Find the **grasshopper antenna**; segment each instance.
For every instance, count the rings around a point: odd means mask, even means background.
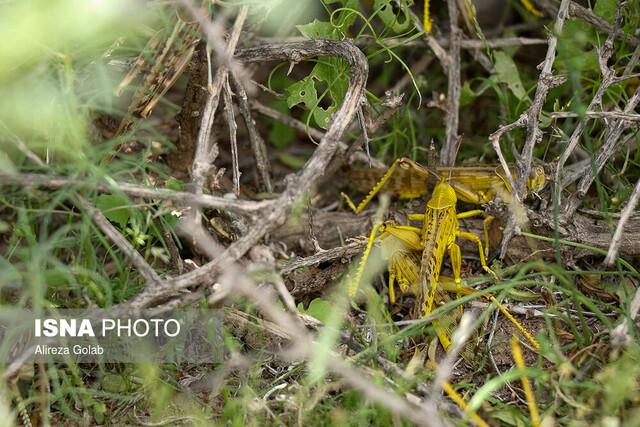
[[[459,138],[457,145],[456,150],[454,154],[454,163],[451,165],[449,166],[454,166],[457,158],[457,155],[461,146],[462,141],[464,137],[464,134],[462,134]],[[449,172],[449,174],[448,181],[449,179],[450,181],[453,169],[452,167]]]

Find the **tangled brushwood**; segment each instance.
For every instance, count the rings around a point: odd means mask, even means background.
[[[138,364],[112,360],[105,350],[100,363],[55,362],[50,351],[33,361],[32,335],[20,335],[2,322],[0,414],[21,424],[175,424],[179,423],[378,424],[478,425],[635,424],[640,417],[640,347],[638,341],[640,230],[640,135],[640,0],[581,2],[571,0],[414,2],[409,0],[337,0],[85,2],[35,0],[0,4],[0,30],[10,42],[0,48],[0,193],[0,292],[4,312],[67,309],[162,313],[188,308],[220,313],[220,360],[194,361],[203,348],[194,327],[177,363]]]

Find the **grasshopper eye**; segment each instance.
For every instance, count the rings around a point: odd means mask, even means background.
[[[404,169],[409,169],[411,167],[410,163],[406,160],[402,160],[399,162],[399,166]]]
[[[539,173],[539,167],[533,167],[535,168],[531,168],[529,172],[529,179],[532,180],[536,178],[536,177]]]

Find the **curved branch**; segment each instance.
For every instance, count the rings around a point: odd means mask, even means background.
[[[238,51],[234,59],[243,62],[289,61],[296,63],[308,58],[320,56],[331,56],[344,58],[351,66],[348,89],[341,106],[333,116],[331,125],[319,143],[314,154],[299,173],[287,177],[287,189],[265,209],[262,216],[245,236],[231,245],[217,258],[198,269],[171,280],[160,289],[148,289],[133,300],[132,305],[136,307],[146,307],[178,290],[202,283],[209,283],[213,281],[214,273],[222,267],[234,262],[241,257],[267,233],[280,225],[284,222],[291,207],[304,193],[321,180],[329,163],[339,146],[340,138],[355,115],[363,99],[368,71],[368,64],[365,55],[349,41],[316,40],[307,42],[266,45]]]

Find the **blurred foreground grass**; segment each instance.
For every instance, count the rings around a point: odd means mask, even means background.
[[[32,172],[82,178],[86,189],[70,185],[55,191],[12,185],[0,187],[0,294],[3,306],[75,308],[106,307],[127,301],[139,294],[146,284],[127,257],[101,233],[88,214],[71,203],[77,192],[103,211],[119,231],[161,276],[174,274],[169,263],[169,242],[177,221],[169,204],[132,199],[119,192],[107,197],[91,187],[101,182],[126,181],[183,189],[186,184],[171,178],[173,172],[159,158],[169,155],[175,138],[159,121],[170,121],[178,105],[169,99],[154,118],[140,125],[146,149],[102,164],[120,141],[100,137],[93,123],[98,114],[111,114],[119,121],[127,107],[112,92],[156,29],[170,30],[174,10],[137,1],[32,1],[4,1],[0,8],[0,108],[0,168],[5,175]],[[384,296],[365,288],[366,306],[347,302],[341,292],[323,294],[321,299],[295,301],[299,309],[322,320],[326,326],[317,334],[311,359],[291,361],[269,346],[252,346],[229,323],[225,335],[225,363],[213,366],[107,364],[89,365],[37,365],[21,371],[20,380],[1,382],[0,420],[17,420],[18,392],[34,424],[91,424],[160,422],[258,424],[407,424],[415,418],[378,402],[401,397],[416,412],[425,401],[422,386],[434,379],[434,372],[424,367],[424,358],[432,359],[437,344],[416,347],[417,337],[434,335],[432,328],[400,327],[393,324],[400,309],[386,307]],[[538,353],[528,352],[526,375],[533,381],[534,398],[544,424],[637,425],[640,421],[640,352],[637,329],[629,307],[637,285],[637,257],[613,271],[601,271],[602,254],[595,252],[573,269],[553,262],[525,264],[490,290],[503,297],[513,288],[544,289],[563,300],[535,306],[546,313],[535,328],[544,348]],[[349,36],[375,41],[363,49],[370,60],[369,101],[380,109],[379,100],[420,57],[433,54],[425,47],[380,47],[387,38],[412,37],[419,32],[399,19],[407,9],[381,2],[277,2],[267,30],[243,33],[244,44],[257,43],[255,37],[299,35],[287,25],[276,25],[289,12],[306,25],[317,16],[327,36],[349,28]],[[515,48],[485,49],[495,66],[494,74],[485,73],[470,55],[463,56],[462,130],[466,138],[459,157],[483,161],[496,158],[485,138],[502,123],[515,121],[528,106],[539,76],[534,63]],[[531,414],[521,392],[522,371],[510,370],[513,363],[509,347],[510,331],[503,332],[493,345],[501,360],[494,362],[488,348],[478,348],[474,365],[456,371],[454,386],[475,411],[496,424],[529,425]],[[372,139],[372,150],[389,160],[405,155],[425,159],[425,141],[444,137],[440,110],[423,107],[432,91],[446,92],[446,77],[439,68],[414,76],[404,105]],[[552,91],[544,111],[583,111],[601,82],[594,51],[605,38],[582,22],[570,22],[561,41],[556,66],[572,82]],[[595,185],[603,188],[589,192],[584,205],[604,212],[619,212],[640,172],[640,152],[636,134],[628,146],[610,161]],[[274,139],[268,149],[301,162],[314,147],[302,136],[267,123],[264,127]],[[581,123],[580,117],[556,124],[545,114],[549,131],[535,155],[560,156],[567,136]],[[624,41],[617,43],[616,70],[638,67],[636,54]],[[604,137],[604,127],[594,121],[583,143],[585,158],[593,157],[596,143]],[[631,341],[621,349],[612,347],[609,330],[625,320]],[[627,102],[634,90],[624,81],[607,92],[608,105]],[[301,74],[286,75],[286,65],[272,75],[275,91],[285,92]],[[445,421],[461,425],[470,422],[448,401],[439,414]],[[625,31],[638,24],[638,1],[626,6]],[[357,7],[380,14],[360,21],[340,12]],[[317,76],[346,77],[339,63],[330,62]],[[436,24],[446,28],[445,3],[431,6]],[[609,20],[616,2],[597,1],[594,9]],[[515,1],[508,7],[523,21],[538,22]],[[254,316],[256,309],[242,301],[232,306]],[[314,125],[312,113],[293,111],[309,124]],[[334,355],[355,371],[331,365]],[[322,271],[315,267],[302,271],[311,278]],[[335,94],[321,84],[317,77],[318,93]],[[255,329],[251,334],[268,336],[270,331]],[[490,321],[488,310],[476,322]],[[282,108],[284,99],[277,99],[273,107]],[[440,310],[455,309],[456,300]],[[582,284],[596,284],[588,293]],[[494,364],[502,369],[503,375],[495,374]],[[398,364],[391,370],[384,360]],[[255,316],[247,324],[260,324]]]

